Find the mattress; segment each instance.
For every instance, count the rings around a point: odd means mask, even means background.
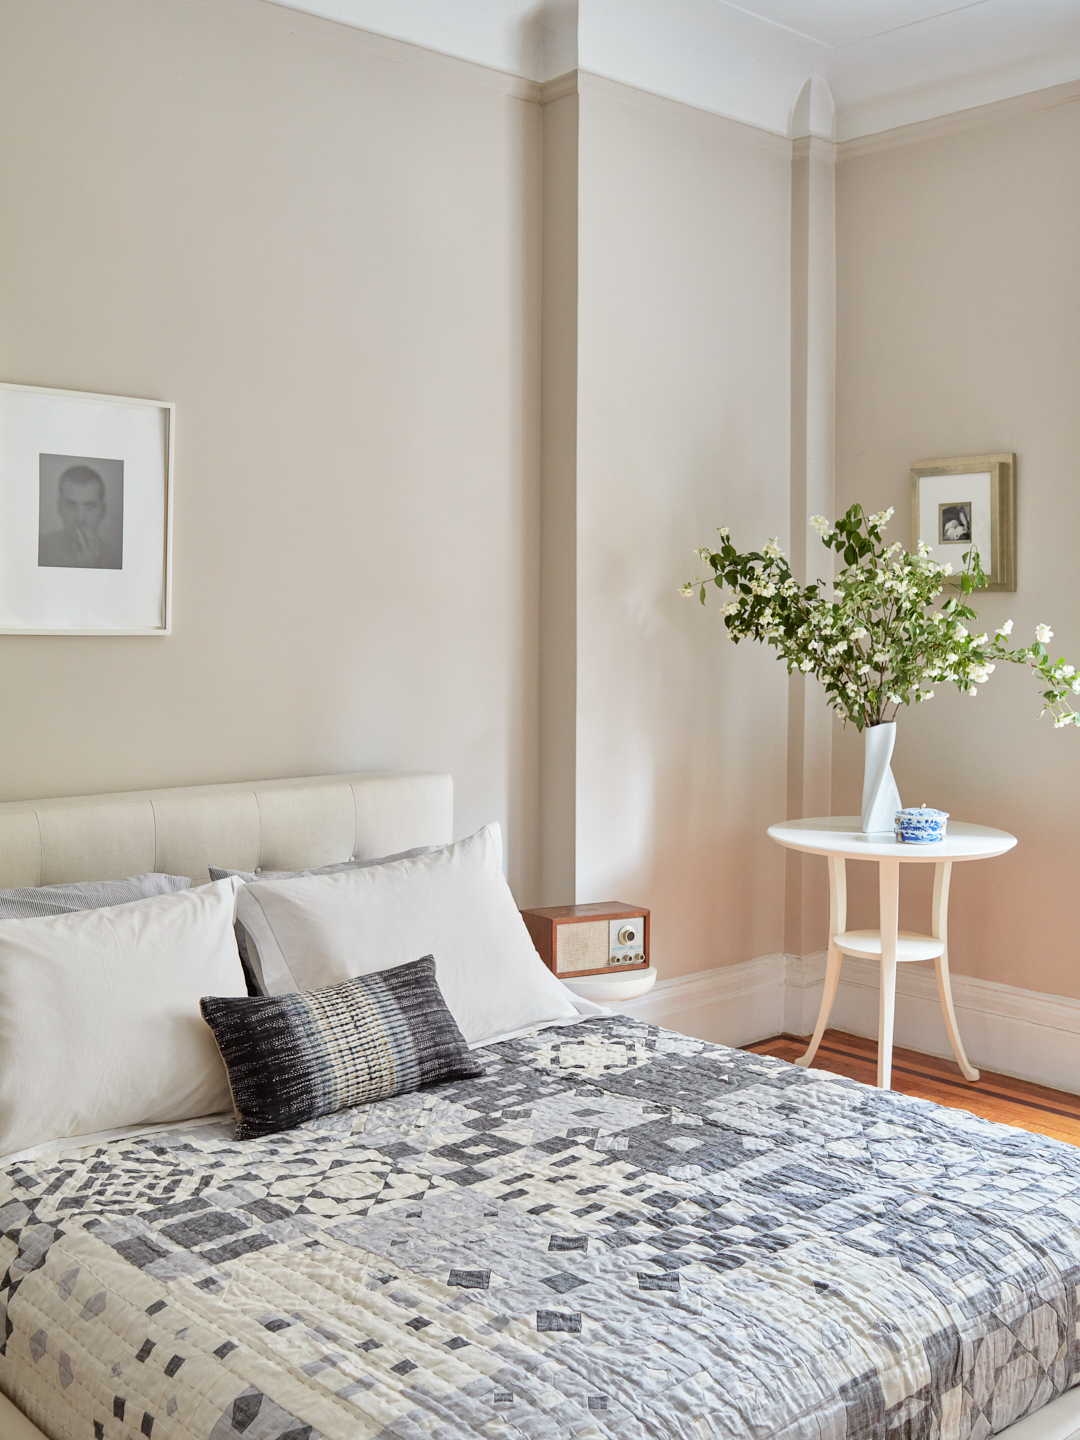
[[[1080,1277],[1080,1150],[919,1100],[674,1034],[620,1016],[524,1036],[483,1050],[484,1076],[388,1100],[261,1140],[235,1144],[224,1126],[170,1131],[10,1166],[0,1174],[3,1334],[0,1387],[52,1440],[229,1440],[422,1440],[472,1436],[709,1440],[984,1440],[1080,1380],[1076,1302]]]

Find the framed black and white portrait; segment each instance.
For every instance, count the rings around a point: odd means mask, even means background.
[[[952,566],[954,585],[965,566],[965,555],[976,547],[991,590],[1015,591],[1016,582],[1015,454],[996,454],[914,462],[911,467],[913,523],[913,541],[925,543],[933,560]]]
[[[168,634],[170,629],[170,534],[171,530],[173,405],[156,401],[0,384],[0,633],[77,634]]]

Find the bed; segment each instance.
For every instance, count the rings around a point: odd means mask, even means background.
[[[229,1440],[450,1440],[469,1435],[685,1440],[939,1440],[1073,1440],[1080,1435],[1080,1150],[959,1112],[658,1029],[621,1014],[591,1014],[475,1049],[484,1073],[324,1116],[283,1132],[238,1142],[223,1119],[71,1144],[0,1167],[0,1392],[0,1437],[60,1440]],[[164,871],[204,883],[208,863],[256,872],[386,855],[451,840],[452,793],[448,776],[353,775],[0,806],[0,886],[27,886]]]

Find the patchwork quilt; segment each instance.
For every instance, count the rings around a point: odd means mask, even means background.
[[[509,1040],[482,1052],[484,1075],[345,1112],[283,1134],[236,1144],[223,1126],[152,1135],[0,1171],[0,1388],[54,1440],[451,1440],[474,1435],[553,1440],[983,1440],[1080,1380],[1076,1304],[1080,1279],[1080,1149],[825,1074],[693,1040],[618,1016]]]

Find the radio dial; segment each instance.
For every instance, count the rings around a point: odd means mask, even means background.
[[[638,935],[636,927],[632,925],[625,925],[618,931],[618,940],[621,945],[632,945],[636,943],[638,939]]]

